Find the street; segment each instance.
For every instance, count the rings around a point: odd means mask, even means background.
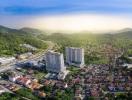
[[[12,69],[16,68],[16,64],[21,63],[32,61],[36,61],[43,58],[45,53],[49,50],[50,50],[54,47],[54,43],[50,41],[46,41],[47,45],[48,43],[48,48],[47,49],[40,52],[35,55],[32,56],[27,59],[21,60],[17,60],[6,65],[0,66],[0,73],[10,69]]]

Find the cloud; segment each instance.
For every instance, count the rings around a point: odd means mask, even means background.
[[[69,14],[65,15],[61,15],[49,16],[50,15],[44,16],[10,16],[10,20],[8,17],[9,16],[0,16],[1,18],[0,20],[1,24],[9,27],[16,28],[28,27],[32,27],[36,28],[53,32],[78,32],[83,31],[100,32],[109,31],[113,30],[117,30],[128,27],[131,28],[132,28],[132,22],[131,18],[132,15],[130,15],[130,17],[121,15],[117,16],[113,15],[109,15],[103,14],[105,15],[99,14]]]
[[[19,15],[37,15],[38,13],[38,15],[42,14],[40,15],[46,14],[44,15],[51,14],[59,14],[70,13],[83,12],[90,13],[88,12],[103,13],[121,13],[128,14],[132,13],[132,1],[130,0],[99,0],[69,0],[64,1],[60,0],[18,0],[20,1],[16,0],[6,0],[1,2],[0,3],[0,9],[4,10],[3,11],[2,13],[0,10],[0,14],[4,14]]]
[[[132,19],[129,17],[132,17],[132,0],[1,0],[0,3],[0,24],[9,26],[10,27],[17,28],[26,27],[24,26],[31,27],[40,28],[45,30],[60,31],[70,31],[77,32],[85,30],[86,31],[100,31],[111,30],[115,30],[127,27],[132,27]]]
[[[132,27],[132,22],[131,18],[125,17],[108,15],[92,14],[78,14],[74,15],[69,15],[57,16],[49,17],[51,16],[45,17],[41,17],[34,19],[33,23],[31,20],[31,24],[33,24],[32,28],[33,27],[36,27],[47,30],[55,31],[66,32],[64,31],[69,32],[67,31],[71,32],[88,31],[94,31],[98,32],[111,30],[116,30],[128,27]]]

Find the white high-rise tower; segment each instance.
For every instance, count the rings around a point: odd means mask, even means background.
[[[61,73],[59,72],[63,72],[67,69],[66,68],[64,65],[64,59],[63,54],[57,52],[49,51],[46,53],[46,70],[50,72]]]
[[[73,65],[79,67],[83,67],[84,65],[84,49],[82,48],[68,47],[66,47],[66,63],[70,65]]]

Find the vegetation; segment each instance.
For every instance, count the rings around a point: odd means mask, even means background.
[[[40,98],[34,95],[30,89],[22,88],[20,89],[17,91],[16,90],[16,94],[9,93],[7,92],[0,95],[0,100],[29,100],[27,99],[36,100],[40,100]]]
[[[39,71],[36,70],[34,73],[34,77],[39,80],[43,78],[44,78],[44,77],[47,73]]]
[[[1,94],[0,96],[0,100],[22,100],[22,98],[21,98],[18,96],[17,96],[14,94],[6,92],[6,93]]]
[[[50,35],[38,35],[38,38],[45,40],[49,40],[54,42],[59,46],[56,46],[57,51],[62,52],[65,54],[65,47],[68,46],[83,47],[85,50],[85,63],[88,64],[103,64],[108,63],[108,58],[107,60],[106,55],[102,54],[101,53],[102,48],[103,50],[104,45],[110,44],[114,47],[118,49],[118,48],[122,50],[122,52],[128,56],[131,56],[132,54],[132,41],[131,39],[132,35],[132,31],[128,32],[119,33],[114,35],[115,34],[63,34],[57,33]]]
[[[16,90],[16,94],[22,97],[23,97],[33,100],[38,100],[40,99],[36,96],[34,96],[34,95],[30,89],[22,88],[20,89],[17,91]]]
[[[56,100],[73,100],[74,96],[74,91],[73,93],[72,89],[67,89],[64,91],[58,90],[56,93],[55,97],[53,98]]]
[[[70,66],[66,69],[69,70],[71,75],[78,74],[80,70],[78,70],[80,69],[75,67],[75,66]]]
[[[132,98],[131,93],[117,93],[114,97],[114,94],[110,93],[108,93],[104,96],[106,97],[110,100],[131,100]]]
[[[31,33],[27,33],[23,31],[19,30],[11,29],[4,27],[0,26],[0,56],[5,55],[12,55],[20,53],[23,53],[29,51],[29,49],[25,48],[20,46],[20,44],[29,44],[39,49],[43,49],[47,48],[46,42],[45,44],[43,41],[42,41],[38,39],[33,35]]]
[[[20,44],[25,44],[23,43],[29,44],[40,49],[44,49],[48,46],[43,42],[43,40],[46,41],[46,40],[54,42],[57,45],[53,48],[57,51],[62,52],[65,54],[65,47],[68,46],[83,47],[85,50],[85,63],[88,64],[103,64],[108,63],[108,58],[107,60],[106,55],[100,53],[104,45],[110,44],[116,48],[120,48],[125,55],[126,56],[132,56],[132,39],[131,41],[132,35],[132,31],[130,30],[126,31],[120,31],[119,33],[115,34],[90,34],[85,33],[75,34],[64,34],[56,33],[49,35],[45,34],[44,35],[42,31],[35,29],[28,28],[24,28],[19,30],[11,29],[1,26],[0,27],[0,55],[13,55],[17,53],[21,53],[29,51],[28,50],[28,49],[21,47]]]

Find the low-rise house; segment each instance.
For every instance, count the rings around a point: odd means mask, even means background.
[[[20,87],[14,84],[8,84],[10,85],[6,85],[6,89],[7,88],[12,91],[14,91],[12,92],[16,91],[20,89]]]
[[[42,85],[37,82],[31,82],[31,83],[27,85],[27,87],[33,90],[35,89],[39,89],[44,85]]]
[[[15,58],[20,59],[26,59],[32,56],[33,54],[30,52],[28,52],[23,54],[17,55],[17,57]]]
[[[80,90],[76,90],[75,93],[75,100],[83,100],[83,96],[81,95],[81,91]]]
[[[35,72],[31,69],[29,69],[28,72],[28,74],[33,74]]]
[[[34,91],[35,95],[39,96],[41,98],[45,98],[46,97],[46,93],[39,91],[35,91],[35,93]]]
[[[25,76],[26,77],[21,77],[16,80],[17,83],[22,85],[27,86],[31,83],[31,80]]]
[[[45,80],[44,85],[46,86],[50,84],[52,82],[49,80]]]
[[[52,86],[54,86],[56,82],[55,80],[52,80],[50,84]]]
[[[9,76],[9,80],[13,82],[14,82],[19,78],[22,76],[17,74],[18,73],[12,72],[11,73]]]
[[[91,95],[95,97],[98,97],[99,95],[98,91],[96,89],[92,89],[91,91]]]
[[[59,81],[55,84],[56,89],[57,88],[61,88],[64,89],[68,87],[67,83],[66,83]]]

